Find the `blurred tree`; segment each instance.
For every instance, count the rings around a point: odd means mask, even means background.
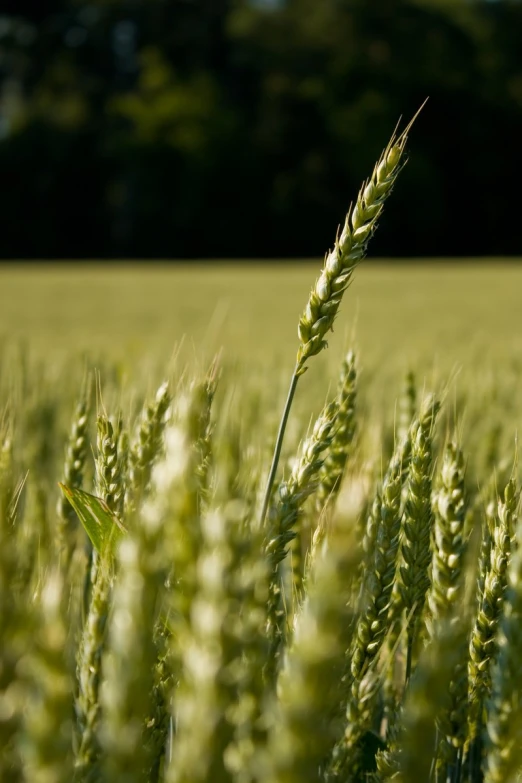
[[[333,231],[400,115],[410,116],[428,94],[432,98],[414,134],[411,160],[373,246],[373,252],[398,255],[521,253],[522,237],[518,225],[504,223],[504,201],[518,197],[513,171],[521,164],[522,68],[518,31],[522,28],[522,3],[499,0],[327,0],[111,0],[54,0],[16,3],[4,0],[0,24],[0,175],[5,186],[0,193],[1,254],[5,257],[136,256],[140,257],[319,255],[331,243]]]

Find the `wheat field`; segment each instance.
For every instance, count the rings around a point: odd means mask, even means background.
[[[36,783],[347,783],[397,781],[404,783],[509,783],[519,780],[522,767],[522,562],[517,433],[522,412],[519,295],[522,266],[493,261],[364,264],[367,246],[404,162],[405,134],[391,141],[361,191],[323,264],[4,266],[0,276],[0,781]]]
[[[255,364],[266,358],[276,367],[292,361],[298,317],[321,262],[311,259],[293,262],[181,263],[172,264],[74,263],[3,264],[0,268],[0,336],[29,343],[31,349],[55,360],[73,353],[100,351],[114,359],[140,358],[146,353],[164,359],[184,340],[184,357],[208,355],[222,346],[229,359]],[[445,370],[453,364],[518,353],[522,342],[522,312],[520,306],[522,264],[504,259],[471,259],[463,262],[425,259],[415,262],[379,260],[360,266],[348,305],[330,340],[331,352],[339,356],[349,338],[358,342],[366,362],[377,363],[390,356],[392,365],[400,359],[429,366],[440,360]]]

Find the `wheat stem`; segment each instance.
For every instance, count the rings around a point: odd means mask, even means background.
[[[73,771],[72,746],[72,723],[73,681],[64,652],[67,647],[67,629],[62,576],[55,572],[48,575],[37,604],[39,616],[35,616],[37,630],[33,649],[19,662],[20,670],[27,681],[26,706],[24,713],[25,738],[23,752],[25,779],[35,783],[71,783]]]
[[[295,369],[291,380],[277,435],[272,461],[263,500],[260,522],[263,525],[271,498],[272,490],[276,475],[285,433],[288,420],[299,377]]]

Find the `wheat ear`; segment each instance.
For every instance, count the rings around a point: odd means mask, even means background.
[[[307,304],[299,323],[298,332],[301,343],[297,355],[296,372],[298,376],[305,372],[308,359],[325,348],[327,344],[324,338],[333,327],[344,292],[350,283],[356,267],[366,254],[368,245],[384,208],[384,203],[391,193],[405,160],[404,154],[408,135],[418,112],[399,137],[393,135],[374,168],[372,175],[361,187],[355,205],[347,214],[342,232],[337,238],[334,247],[326,257],[323,269],[312,290]]]
[[[371,668],[378,656],[389,628],[389,608],[395,577],[399,542],[401,515],[402,464],[409,452],[409,439],[398,443],[390,462],[381,489],[377,495],[379,499],[379,520],[375,527],[376,532],[371,559],[363,576],[361,591],[361,611],[357,624],[350,655],[351,688],[346,709],[346,726],[344,738],[335,751],[334,766],[337,776],[341,771],[358,766],[359,740],[371,725],[377,692],[377,685],[375,675]]]
[[[367,575],[372,567],[380,521],[382,500],[382,488],[379,482],[375,490],[372,502],[367,511],[366,522],[361,525],[364,531],[360,542],[361,558],[359,573],[359,582],[362,590]]]
[[[288,546],[295,536],[295,528],[299,521],[300,508],[317,487],[319,472],[323,462],[323,454],[331,442],[338,409],[337,402],[332,402],[325,407],[316,421],[311,435],[302,445],[289,479],[281,484],[279,491],[279,501],[271,510],[265,551],[273,572],[270,589],[267,632],[271,643],[270,665],[266,668],[275,674],[275,663],[284,632],[281,615],[281,591],[279,565],[286,556]]]
[[[88,448],[88,432],[90,401],[89,386],[88,383],[76,407],[67,446],[62,482],[69,488],[78,488],[82,486],[84,469]],[[66,499],[61,492],[57,508],[58,520],[57,526],[58,540],[58,545],[65,568],[67,568],[71,558],[75,544],[74,532],[77,528],[78,522],[77,517],[70,503]]]
[[[129,459],[129,479],[126,498],[128,509],[139,507],[141,501],[149,488],[153,466],[161,456],[163,445],[163,435],[166,424],[166,416],[171,400],[170,390],[166,381],[159,388],[153,401],[146,404],[142,411],[134,440],[130,448]]]
[[[332,507],[339,490],[356,430],[355,419],[355,411],[357,387],[357,376],[355,356],[354,351],[349,351],[342,364],[336,400],[338,404],[336,430],[328,451],[323,465],[319,473],[319,484],[316,495],[316,511],[319,515],[327,504]]]
[[[464,582],[457,589],[461,600],[444,614],[438,617],[437,622],[433,624],[431,639],[446,622],[460,629],[455,638],[455,664],[448,678],[447,699],[437,718],[436,777],[441,779],[459,782],[464,758],[464,751],[467,734],[468,710],[468,676],[469,654],[469,637],[473,608],[472,581]]]
[[[371,561],[363,583],[362,612],[358,623],[351,663],[351,673],[355,681],[359,681],[380,651],[388,626],[388,611],[395,579],[397,555],[399,550],[401,490],[402,486],[401,479],[403,459],[408,449],[403,443],[399,444],[390,462],[380,493],[379,517]]]
[[[405,162],[405,149],[409,132],[422,107],[398,137],[394,133],[374,168],[372,175],[361,187],[354,207],[348,211],[342,232],[336,239],[334,247],[326,256],[323,269],[310,294],[309,299],[298,325],[299,346],[294,370],[278,433],[265,493],[261,516],[263,522],[268,508],[289,413],[299,378],[307,369],[306,365],[309,358],[321,352],[327,345],[325,338],[328,332],[332,330],[344,292],[349,285],[356,267],[366,254],[368,245],[388,197]]]
[[[401,562],[399,571],[398,588],[402,602],[408,616],[408,627],[406,675],[407,680],[411,674],[413,647],[419,620],[423,609],[426,593],[429,586],[429,568],[431,557],[430,541],[432,524],[431,494],[432,446],[431,440],[433,428],[440,404],[430,396],[424,404],[418,421],[413,423],[411,456],[402,529]]]
[[[465,526],[467,507],[464,484],[465,466],[462,451],[455,443],[449,443],[446,447],[436,488],[432,500],[434,515],[433,552],[430,587],[427,600],[428,612],[427,624],[431,639],[437,633],[436,629],[445,620],[455,621],[454,615],[458,600],[462,600],[463,584],[462,571],[466,545]],[[437,768],[439,775],[442,769],[454,779],[461,764],[467,724],[467,669],[468,661],[467,636],[460,641],[459,656],[449,684],[449,703],[437,720],[439,738],[437,756]]]
[[[100,747],[98,733],[100,714],[100,704],[99,695],[101,676],[101,662],[106,636],[105,630],[109,607],[109,600],[112,577],[108,556],[101,555],[94,569],[89,608],[79,647],[77,663],[78,694],[76,701],[76,711],[78,727],[77,751],[75,761],[75,779],[81,783],[90,779],[93,769],[98,770]]]
[[[409,429],[415,417],[417,401],[417,390],[414,372],[410,371],[405,376],[402,390],[399,398],[397,428],[397,438],[399,442],[405,439],[408,435]]]
[[[96,467],[96,494],[104,500],[109,508],[118,515],[122,514],[125,494],[124,479],[118,453],[118,436],[114,431],[113,423],[104,415],[99,415],[97,421],[97,455],[95,463]]]
[[[268,594],[269,572],[267,561],[259,556],[261,530],[252,530],[252,520],[246,516],[244,523],[231,537],[232,546],[239,561],[230,591],[230,612],[235,618],[234,637],[241,653],[236,659],[238,691],[229,719],[232,726],[232,738],[225,751],[224,758],[227,769],[234,779],[241,779],[242,783],[253,783],[258,780],[256,765],[260,751],[266,747],[267,737],[267,726],[265,711],[266,696],[263,669],[268,652],[268,641],[266,635],[266,613]]]
[[[95,494],[104,501],[112,512],[121,517],[124,508],[125,496],[125,473],[118,447],[123,428],[121,418],[119,418],[115,429],[112,422],[103,412],[97,416],[97,450],[95,460],[95,477],[94,486]],[[84,611],[86,615],[90,610],[89,599],[96,577],[96,571],[99,561],[98,552],[92,548],[88,540],[87,547],[89,559],[83,588]]]
[[[480,734],[483,705],[491,690],[491,666],[496,654],[496,636],[502,608],[502,601],[507,584],[506,573],[510,554],[519,494],[513,477],[507,484],[504,494],[504,500],[498,500],[498,519],[493,535],[493,540],[489,566],[486,576],[483,596],[471,634],[470,644],[469,681],[469,739],[472,743]]]
[[[518,549],[514,555],[508,571],[508,584],[503,614],[497,639],[498,649],[497,657],[492,673],[492,692],[488,707],[488,713],[486,744],[487,751],[484,777],[485,783],[504,783],[515,779],[515,774],[521,765],[522,727],[522,695],[520,683],[520,661],[522,653],[522,550]],[[519,522],[517,530],[517,538],[520,543],[522,533],[522,527]]]
[[[339,696],[338,690],[345,666],[345,651],[349,647],[353,624],[353,611],[350,607],[351,575],[356,569],[356,550],[349,532],[335,522],[312,564],[307,596],[296,618],[294,637],[278,682],[278,700],[268,746],[268,769],[264,779],[273,783],[301,783],[305,780],[318,781],[323,779],[320,769],[343,728],[335,719]]]
[[[323,454],[332,441],[338,409],[337,402],[332,402],[325,407],[316,421],[311,434],[301,445],[297,459],[288,480],[282,483],[279,489],[279,500],[270,513],[270,523],[266,551],[271,563],[275,567],[283,560],[287,552],[286,547],[295,535],[294,528],[298,521],[300,509],[306,500],[317,489],[319,472],[324,462]]]
[[[479,609],[483,600],[486,577],[490,567],[491,554],[493,543],[494,532],[497,522],[497,502],[490,500],[484,508],[481,525],[481,536],[480,551],[477,572],[477,610]]]
[[[459,589],[465,547],[464,534],[464,525],[466,510],[464,483],[465,466],[462,451],[453,443],[449,443],[445,449],[438,485],[433,497],[434,525],[431,583],[427,601],[430,612],[429,622],[433,625],[449,615],[459,596]]]

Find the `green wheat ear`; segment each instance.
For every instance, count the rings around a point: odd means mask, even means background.
[[[278,700],[273,707],[267,752],[267,780],[300,783],[305,780],[324,780],[318,772],[342,731],[342,726],[336,718],[347,649],[349,648],[354,626],[354,611],[350,603],[352,581],[357,569],[357,558],[352,531],[335,519],[329,533],[323,542],[312,563],[306,596],[295,620],[293,640],[288,649],[278,683]]]
[[[522,709],[522,690],[520,682],[520,663],[522,652],[522,549],[518,548],[514,555],[508,571],[508,581],[504,611],[497,638],[498,650],[497,658],[492,670],[492,684],[491,695],[488,705],[488,717],[485,741],[487,752],[484,777],[485,783],[501,783],[515,779],[515,775],[521,765]],[[517,539],[519,543],[522,539],[522,526],[520,521],[517,526]]]
[[[356,361],[354,351],[349,351],[342,364],[336,399],[338,406],[336,426],[329,449],[319,473],[319,483],[316,496],[316,510],[319,514],[326,506],[332,507],[339,492],[349,454],[352,448],[356,430],[356,410],[357,378]]]
[[[90,384],[86,383],[83,393],[76,407],[67,446],[65,462],[63,472],[63,484],[71,489],[82,488],[84,469],[88,451],[88,433],[90,406]],[[58,518],[57,528],[59,549],[66,568],[69,564],[76,542],[74,533],[76,529],[77,519],[73,508],[63,493],[59,499],[57,508]]]
[[[489,565],[484,582],[484,591],[471,634],[469,648],[470,655],[469,668],[469,715],[468,719],[469,729],[469,741],[474,743],[482,730],[483,706],[491,692],[491,670],[497,654],[497,634],[502,611],[502,604],[507,585],[507,572],[513,541],[519,497],[519,492],[515,479],[511,478],[506,487],[503,500],[499,499],[497,517],[494,531]]]
[[[372,175],[361,187],[354,207],[349,209],[341,234],[337,236],[333,249],[326,255],[323,269],[312,290],[298,326],[299,348],[277,437],[262,508],[261,519],[263,523],[269,505],[287,423],[299,377],[307,370],[307,361],[327,347],[326,336],[332,329],[344,294],[351,281],[356,267],[366,254],[369,242],[375,230],[386,200],[391,193],[400,172],[406,161],[405,152],[408,134],[424,104],[399,136],[394,133],[374,168]]]
[[[445,451],[439,478],[433,499],[434,522],[433,537],[433,551],[431,583],[428,595],[428,604],[431,615],[430,624],[432,625],[449,615],[460,596],[461,576],[465,549],[464,526],[466,514],[466,502],[464,484],[465,465],[462,452],[455,443],[449,443]]]
[[[166,424],[166,419],[171,399],[171,395],[168,383],[164,382],[159,388],[153,401],[145,405],[141,413],[139,424],[130,451],[129,485],[127,491],[126,502],[129,509],[138,507],[150,487],[151,476],[154,465],[161,456],[163,445],[163,435]]]
[[[333,402],[325,406],[314,425],[312,433],[302,444],[294,467],[288,480],[282,483],[279,489],[279,498],[270,511],[265,552],[272,570],[268,611],[268,633],[271,651],[266,670],[268,679],[275,677],[280,649],[285,633],[285,618],[282,609],[283,602],[280,565],[286,557],[289,545],[296,536],[296,532],[299,528],[300,516],[303,505],[317,487],[319,472],[324,461],[324,453],[332,440],[339,404]]]
[[[298,333],[300,342],[295,371],[298,376],[305,372],[308,359],[322,351],[327,345],[325,337],[333,327],[343,295],[351,281],[356,267],[366,254],[369,242],[375,230],[386,200],[390,195],[405,161],[405,149],[409,132],[422,107],[398,138],[394,133],[374,168],[372,175],[361,187],[354,207],[349,210],[341,233],[336,239],[334,247],[326,256],[323,269],[312,290],[308,302],[299,322]]]
[[[423,405],[419,419],[413,423],[411,435],[411,455],[402,528],[401,563],[399,568],[398,591],[404,608],[408,617],[408,649],[406,667],[406,679],[410,676],[412,667],[414,646],[419,628],[419,621],[422,614],[427,591],[430,585],[429,568],[431,560],[431,541],[433,517],[431,506],[432,439],[433,429],[441,404],[430,396]]]

